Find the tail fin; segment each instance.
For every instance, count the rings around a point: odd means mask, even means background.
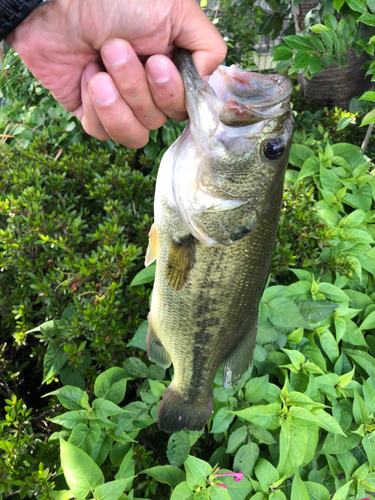
[[[158,417],[159,428],[167,432],[177,432],[181,430],[187,430],[198,431],[202,430],[212,413],[213,405],[213,394],[211,397],[204,399],[189,400],[176,392],[170,387],[164,391],[162,402],[159,408]]]

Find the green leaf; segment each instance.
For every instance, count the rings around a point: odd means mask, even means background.
[[[375,433],[374,431],[371,433],[366,435],[362,440],[362,444],[364,449],[371,469],[374,470],[375,468]]]
[[[310,62],[312,58],[312,55],[303,51],[299,51],[295,54],[294,61],[294,66],[296,70],[305,69],[309,67]]]
[[[298,175],[298,180],[300,180],[304,178],[312,176],[319,172],[319,167],[320,165],[318,157],[313,156],[305,160],[300,171]]]
[[[375,361],[373,357],[369,353],[359,350],[353,350],[344,348],[344,352],[351,358],[368,373],[369,376],[375,376]]]
[[[319,409],[312,412],[318,418],[320,422],[320,426],[322,427],[329,432],[335,434],[340,434],[344,436],[346,436],[345,435],[337,421],[330,415],[323,410]]]
[[[273,51],[273,56],[272,60],[275,61],[287,61],[293,58],[293,52],[290,48],[285,45],[278,45],[272,49]]]
[[[141,324],[138,328],[135,334],[129,343],[128,346],[130,346],[138,348],[142,350],[147,351],[146,341],[148,325],[148,321],[146,320],[141,323]]]
[[[170,500],[193,500],[194,498],[194,493],[192,489],[190,489],[186,481],[184,481],[177,485],[175,489],[173,491]]]
[[[360,0],[346,0],[347,3],[351,9],[357,12],[363,13],[367,11],[367,6]]]
[[[126,479],[118,479],[120,480],[111,481],[102,485],[98,486],[95,490],[93,495],[96,500],[118,500],[122,495],[128,480]]]
[[[275,467],[269,462],[263,458],[259,458],[256,463],[254,469],[255,474],[260,484],[263,491],[268,491],[270,485],[277,481],[279,478],[279,474]]]
[[[375,92],[373,91],[366,91],[360,98],[359,96],[359,100],[364,100],[368,101],[375,102]]]
[[[125,396],[127,378],[129,378],[129,376],[125,370],[121,368],[117,367],[113,367],[103,372],[96,378],[94,387],[94,391],[96,396],[113,402],[113,403],[118,404],[122,402]]]
[[[131,489],[135,475],[135,471],[134,450],[132,446],[124,457],[122,461],[119,469],[116,475],[115,474],[115,479],[127,480],[124,487],[124,491],[127,491]]]
[[[338,489],[332,498],[332,500],[347,500],[347,494],[348,496],[349,489],[353,481],[351,480],[343,486]]]
[[[250,442],[241,446],[237,452],[234,458],[233,469],[236,472],[242,472],[246,478],[247,477],[251,476],[253,471],[254,466],[259,456],[259,446],[254,443]]]
[[[309,158],[314,156],[314,152],[308,147],[304,145],[298,144],[292,144],[289,157],[289,162],[293,165],[298,167],[302,167],[306,160]]]
[[[282,351],[286,353],[288,356],[293,365],[297,370],[301,370],[301,363],[302,365],[305,361],[305,356],[300,352],[296,350],[284,349],[283,347]]]
[[[86,393],[81,389],[77,387],[67,385],[60,388],[54,391],[47,393],[41,397],[45,397],[55,395],[57,396],[61,404],[66,408],[70,410],[79,410],[83,408],[81,402]]]
[[[231,454],[235,453],[241,445],[245,442],[248,435],[247,430],[247,425],[246,427],[245,425],[240,427],[231,433],[228,440],[228,444],[227,446],[226,453]]]
[[[156,265],[150,265],[150,266],[141,270],[134,278],[130,284],[131,287],[153,282],[155,278]]]
[[[59,347],[58,345],[51,341],[48,345],[44,359],[44,364],[42,385],[46,382],[53,376],[63,367],[67,360],[63,347]]]
[[[291,425],[289,420],[282,420],[281,423],[280,439],[279,444],[280,453],[279,462],[277,469],[281,477],[282,476],[291,477],[298,469],[302,462],[305,454],[308,438],[308,430],[304,427],[295,427]]]
[[[290,48],[299,50],[300,49],[305,49],[314,50],[314,48],[310,41],[302,36],[296,35],[291,35],[283,37],[283,40]]]
[[[330,498],[330,494],[326,487],[321,484],[314,482],[306,481],[303,483],[306,488],[309,495],[310,500],[329,500]]]
[[[368,315],[362,323],[360,327],[359,326],[360,330],[367,330],[375,328],[375,310]]]
[[[75,496],[79,498],[85,498],[90,492],[93,493],[96,488],[104,483],[104,477],[98,465],[82,450],[60,438],[60,448],[61,464],[67,484]]]
[[[265,376],[250,379],[245,386],[246,392],[245,397],[247,401],[251,403],[255,403],[260,401],[264,398],[264,394],[267,393],[268,386],[269,382],[269,375],[263,375]]]
[[[210,500],[231,500],[231,497],[229,493],[226,489],[221,486],[215,485],[209,487],[208,491]],[[220,477],[219,479],[218,477],[218,483],[219,481]]]
[[[335,363],[340,355],[338,346],[335,338],[329,330],[325,330],[321,336],[320,337],[320,342],[323,349],[326,354],[332,363]]]
[[[318,34],[327,33],[329,32],[329,28],[328,28],[324,25],[320,24],[316,24],[312,26],[310,26],[310,30]]]
[[[198,486],[203,487],[207,484],[207,477],[212,473],[212,467],[205,461],[195,457],[189,455],[187,459],[184,463],[185,468],[186,472],[186,481],[188,485],[192,490],[198,487]]]
[[[370,414],[365,402],[362,398],[357,392],[355,389],[354,391],[353,414],[355,421],[358,425],[371,423],[372,417],[371,419]]]
[[[363,381],[363,393],[365,402],[368,409],[371,414],[375,415],[375,390],[369,385],[367,381]]]
[[[375,109],[366,114],[362,121],[360,126],[363,126],[368,125],[374,123],[375,123]]]
[[[142,470],[140,473],[149,475],[154,478],[161,483],[167,484],[173,488],[174,488],[179,484],[185,480],[185,475],[183,471],[178,468],[174,467],[170,465],[163,466],[157,466],[147,469]]]
[[[285,297],[278,297],[269,301],[267,304],[269,308],[269,318],[272,323],[277,327],[284,328],[291,328],[304,327],[308,326],[304,318],[301,314],[297,306],[294,302],[289,299]]]
[[[147,366],[143,361],[138,358],[134,357],[130,357],[125,360],[124,366],[126,371],[130,374],[135,377],[145,378],[148,377],[149,372]]]
[[[89,416],[89,413],[85,410],[78,410],[74,411],[70,411],[56,417],[49,419],[52,422],[65,427],[69,429],[73,429],[76,425],[80,424],[87,424]]]
[[[179,431],[181,432],[174,433],[169,437],[167,449],[167,456],[170,463],[173,467],[178,467],[188,458],[191,446],[189,435],[184,431]]]
[[[94,418],[100,418],[107,417],[117,415],[125,411],[116,404],[109,400],[101,398],[96,398],[93,402],[92,406],[94,410]]]
[[[222,407],[217,413],[214,418],[211,430],[211,433],[220,433],[226,431],[233,420],[235,416],[228,407]]]
[[[298,471],[296,471],[293,481],[292,485],[291,496],[291,500],[310,500],[308,492],[304,482],[301,479]]]
[[[68,442],[80,448],[89,455],[91,455],[94,446],[100,437],[101,431],[100,425],[94,424],[89,427],[84,424],[78,424],[74,427]]]
[[[231,500],[245,500],[245,498],[248,498],[248,494],[252,491],[252,487],[250,482],[245,478],[237,482],[236,482],[234,477],[228,476],[222,476],[217,478],[216,482],[224,483],[227,487],[227,492],[229,493]],[[230,473],[231,471],[223,469],[220,469],[219,473]]]
[[[272,403],[267,405],[259,405],[250,407],[243,410],[236,411],[232,412],[239,417],[251,422],[254,424],[266,429],[277,429],[280,425],[280,418],[279,414],[281,410],[281,405],[277,403]]]

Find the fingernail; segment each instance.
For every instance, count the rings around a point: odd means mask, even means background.
[[[115,86],[109,76],[105,75],[99,75],[91,81],[90,88],[94,99],[98,104],[106,106],[112,104],[117,98],[119,94]]]
[[[159,59],[150,60],[147,66],[147,70],[150,76],[154,83],[159,84],[163,84],[167,83],[170,79],[171,74],[169,62],[165,60],[157,58]]]
[[[106,44],[102,49],[102,56],[104,57],[105,61],[109,66],[114,67],[122,64],[128,61],[130,57],[130,54],[127,46],[124,42],[115,40],[117,41],[112,41]]]
[[[90,64],[85,68],[85,79],[87,83],[88,83],[93,76],[100,71],[100,70],[96,64],[94,63]]]

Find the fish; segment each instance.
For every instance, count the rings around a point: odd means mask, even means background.
[[[289,79],[277,74],[266,75],[245,71],[235,66],[220,66],[206,82],[200,77],[189,51],[179,48],[174,60],[185,86],[185,99],[189,120],[182,134],[164,154],[158,171],[154,203],[154,222],[150,230],[145,262],[146,267],[156,260],[156,269],[146,339],[148,359],[167,369],[173,362],[174,378],[164,392],[158,412],[158,428],[169,433],[182,430],[201,431],[211,416],[213,408],[213,382],[219,367],[223,363],[223,386],[227,388],[238,382],[251,365],[255,346],[259,303],[269,275],[283,194],[284,177],[293,135],[293,116],[290,105],[292,85]]]

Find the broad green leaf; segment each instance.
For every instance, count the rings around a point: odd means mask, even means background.
[[[85,498],[90,492],[93,493],[96,488],[104,483],[104,477],[99,467],[85,452],[73,445],[65,441],[61,437],[60,442],[60,448],[61,464],[67,484],[75,496],[79,498]]]
[[[219,482],[227,486],[227,490],[230,496],[231,500],[245,500],[245,498],[248,498],[248,494],[252,491],[251,483],[244,477],[241,481],[236,482],[234,477],[228,476],[220,476],[216,479],[215,483]],[[223,469],[220,469],[219,473],[229,473],[233,471]]]
[[[371,433],[366,435],[362,440],[362,444],[364,449],[370,466],[373,471],[375,468],[375,433],[374,431]]]
[[[42,385],[47,381],[53,376],[63,367],[67,360],[63,347],[59,347],[58,345],[51,341],[48,345],[44,359],[44,364]]]
[[[273,48],[273,56],[272,60],[275,61],[287,61],[293,58],[293,50],[286,45],[280,45],[278,46]]]
[[[353,481],[351,479],[350,481],[338,489],[332,498],[332,500],[347,500],[347,496],[349,491],[350,486]]]
[[[100,437],[101,431],[100,425],[94,424],[89,427],[83,424],[77,424],[73,429],[68,442],[80,448],[89,455],[91,455],[94,446]]]
[[[373,356],[366,352],[359,350],[353,350],[344,348],[344,352],[348,355],[362,368],[367,372],[369,376],[375,376],[375,360]]]
[[[355,389],[354,393],[353,410],[353,414],[355,421],[358,425],[363,424],[368,424],[371,422],[372,418],[366,405],[364,400],[362,398],[357,392]]]
[[[282,491],[278,490],[272,492],[269,497],[269,500],[287,500],[285,495]]]
[[[215,485],[209,487],[208,491],[209,495],[210,500],[231,500],[231,497],[227,489],[215,484]],[[221,478],[218,478],[217,481],[219,483]]]
[[[228,407],[222,407],[217,413],[214,418],[211,430],[211,433],[218,433],[226,431],[233,420],[235,416]]]
[[[170,500],[193,500],[194,498],[194,494],[193,490],[189,487],[186,481],[184,481],[179,484],[176,487],[173,491]]]
[[[122,461],[119,469],[116,475],[115,474],[115,479],[120,480],[118,479],[127,480],[124,487],[124,491],[127,491],[131,489],[133,483],[133,479],[135,476],[135,471],[134,452],[133,445],[126,454]]]
[[[166,388],[166,386],[160,382],[155,380],[149,379],[148,380],[152,392],[157,398],[161,398]]]
[[[301,463],[302,468],[309,464],[313,459],[314,458],[318,443],[319,439],[319,428],[317,427],[309,427],[308,429],[307,427],[308,434],[307,439],[307,443],[306,447],[305,454]]]
[[[254,472],[261,486],[264,491],[268,491],[270,485],[277,481],[279,478],[279,474],[275,467],[269,462],[263,458],[259,458],[256,463],[254,468]]]
[[[300,352],[296,350],[284,349],[283,347],[282,351],[286,353],[290,359],[293,365],[297,370],[301,370],[301,363],[302,365],[305,361],[305,356]]]
[[[60,490],[56,491],[49,491],[49,493],[52,497],[55,500],[68,500],[73,497],[74,497],[74,494],[68,490]]]
[[[367,381],[364,381],[363,386],[363,390],[364,398],[366,405],[368,409],[371,414],[375,415],[375,390],[371,387]]]
[[[306,321],[299,311],[299,309],[295,303],[286,297],[278,297],[269,301],[267,304],[269,308],[269,318],[272,324],[277,327],[284,328],[309,327]]]
[[[130,286],[136,286],[152,282],[155,278],[156,265],[152,265],[148,267],[141,270],[134,278],[130,284]]]
[[[310,500],[308,492],[306,487],[304,483],[300,477],[298,470],[297,470],[294,476],[292,485],[291,496],[291,500]]]
[[[167,484],[173,488],[174,488],[179,484],[185,480],[185,476],[184,472],[180,469],[176,467],[169,465],[163,466],[157,466],[147,469],[142,470],[140,473],[149,475],[157,480],[158,482]]]
[[[124,367],[126,371],[130,374],[135,377],[145,378],[148,377],[149,372],[147,366],[143,361],[138,358],[134,357],[130,357],[125,360]]]
[[[269,375],[265,375],[262,377],[251,378],[245,385],[246,392],[245,397],[247,401],[251,403],[255,403],[260,401],[264,398],[264,394],[267,392],[269,381]]]
[[[291,425],[298,427],[310,427],[317,426],[321,427],[320,422],[315,415],[305,408],[297,406],[290,407]]]
[[[246,478],[247,477],[251,476],[253,471],[254,466],[259,456],[259,446],[254,443],[250,442],[241,446],[237,452],[234,458],[233,469],[236,472],[242,472]]]
[[[277,403],[272,403],[268,405],[259,405],[250,407],[243,410],[232,412],[241,418],[242,418],[253,423],[254,424],[266,429],[277,429],[280,425],[280,418],[279,414],[281,409],[281,405]]]
[[[345,435],[337,421],[330,415],[328,413],[321,409],[317,410],[314,410],[313,413],[319,420],[320,422],[320,426],[322,427],[329,432],[335,434],[340,434],[344,436],[346,436]]]
[[[276,443],[275,442],[275,440],[272,434],[268,431],[267,430],[255,425],[251,424],[249,424],[249,430],[250,434],[256,438],[261,444],[263,443],[268,445]]]
[[[307,158],[304,162],[300,171],[298,175],[298,180],[300,180],[304,178],[312,176],[319,172],[319,169],[320,163],[318,158],[314,156]]]
[[[198,486],[202,487],[206,486],[207,478],[211,473],[213,468],[206,462],[198,458],[189,455],[188,459],[184,462],[184,466],[186,471],[186,481],[188,485],[192,490],[198,487]]]
[[[56,390],[46,394],[41,397],[56,395],[57,396],[61,404],[66,408],[70,410],[82,410],[82,405],[81,403],[82,399],[86,393],[81,389],[77,387],[72,386],[64,386]]]
[[[357,469],[359,465],[357,461],[353,455],[349,452],[345,452],[337,455],[337,459],[344,471],[346,476],[347,481],[355,470]]]
[[[293,427],[288,420],[282,420],[281,426],[279,446],[280,451],[279,462],[277,469],[279,473],[280,477],[285,476],[290,477],[297,471],[303,460],[305,454],[308,438],[308,430],[304,427]]]
[[[81,424],[87,424],[88,422],[89,416],[91,412],[84,410],[77,410],[75,411],[70,411],[56,417],[49,419],[52,422],[65,427],[69,429],[73,429],[76,425]]]
[[[306,488],[309,495],[310,500],[329,500],[330,498],[330,494],[326,487],[321,484],[314,482],[306,481],[305,480],[304,485]]]
[[[360,330],[368,330],[374,328],[375,328],[375,310],[368,315],[362,323],[360,327]]]
[[[326,354],[332,363],[335,363],[339,356],[340,355],[337,343],[334,337],[330,331],[326,329],[320,337],[320,341],[323,349]]]
[[[363,119],[360,126],[363,126],[371,124],[375,122],[375,110],[371,110],[373,111],[368,112]]]
[[[148,321],[146,320],[141,323],[141,324],[138,328],[135,334],[131,340],[128,345],[129,346],[135,347],[145,351],[147,350],[146,341],[148,325]]]
[[[246,427],[245,425],[240,427],[231,433],[228,440],[228,444],[227,446],[226,453],[232,454],[236,452],[241,445],[245,442],[248,435],[247,426]]]
[[[122,495],[128,480],[126,479],[119,479],[117,480],[108,482],[104,484],[97,487],[94,492],[93,497],[97,500],[118,500]]]
[[[367,11],[367,8],[365,3],[360,0],[346,0],[347,3],[352,10],[363,13]]]
[[[191,446],[189,436],[186,431],[179,431],[181,432],[174,433],[169,437],[167,449],[167,456],[170,463],[173,467],[179,467],[188,458]]]
[[[365,100],[373,102],[375,102],[375,92],[373,91],[366,91],[360,98],[359,96],[359,100]],[[372,17],[374,17],[373,15]]]
[[[293,165],[298,167],[302,167],[305,161],[309,158],[314,156],[314,154],[312,150],[308,147],[304,145],[298,144],[292,144],[289,157],[289,162]]]
[[[113,403],[117,404],[121,403],[125,396],[126,386],[126,381],[129,376],[126,371],[122,368],[118,367],[113,367],[103,372],[96,378],[95,382],[94,391],[96,396],[113,402]]]
[[[104,462],[108,455],[112,447],[113,440],[110,436],[106,435],[104,430],[102,430],[102,434],[99,439],[94,446],[93,450],[91,454],[91,458],[95,461],[96,464],[100,466]]]
[[[102,398],[98,398],[93,401],[92,405],[94,412],[95,418],[100,418],[117,415],[124,412],[124,410],[116,404],[109,400]]]
[[[283,40],[290,48],[298,50],[301,49],[306,49],[313,50],[314,46],[310,43],[310,41],[302,36],[296,35],[291,35],[283,37]]]

